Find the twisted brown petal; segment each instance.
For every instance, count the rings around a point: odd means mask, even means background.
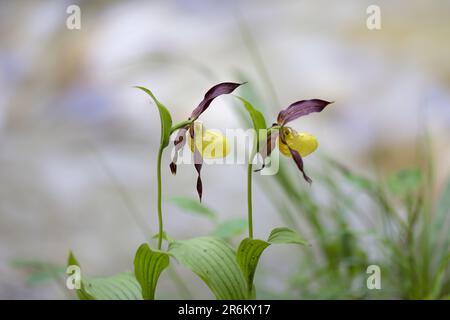
[[[262,158],[262,163],[263,163],[261,168],[254,170],[254,172],[256,172],[260,171],[265,168],[265,162],[266,158],[270,156],[276,144],[276,140],[279,134],[279,132],[277,131],[273,131],[268,134],[266,142],[261,148],[259,152]]]
[[[189,131],[192,139],[193,139],[194,143],[193,142],[194,150],[194,166],[198,174],[197,182],[196,187],[200,202],[201,202],[202,198],[202,192],[203,190],[201,176],[201,172],[203,161],[202,155],[201,154],[197,147],[195,136],[195,131],[193,125]]]
[[[239,83],[225,82],[216,85],[209,89],[206,93],[203,100],[200,103],[193,111],[190,117],[191,120],[196,120],[209,106],[213,100],[221,95],[225,94],[229,94],[233,92],[233,91],[244,83]]]
[[[311,178],[307,176],[304,170],[304,166],[302,158],[299,153],[299,152],[291,148],[286,142],[283,134],[280,135],[281,142],[283,142],[288,148],[292,156],[292,157],[298,168],[301,172],[303,176],[303,177],[307,182],[311,184],[312,182]]]
[[[178,132],[176,138],[174,142],[175,150],[174,155],[170,164],[170,168],[172,175],[176,175],[177,170],[177,166],[176,163],[178,158],[179,152],[184,146],[186,142],[186,133],[188,129],[186,128],[180,128]]]
[[[299,153],[295,150],[289,147],[289,151],[290,151],[293,158],[298,168],[302,173],[303,177],[307,182],[311,184],[312,182],[311,178],[307,176],[305,172],[304,171],[304,167],[302,158]]]
[[[315,112],[320,112],[328,105],[332,103],[324,100],[316,99],[312,99],[310,100],[303,100],[295,102],[279,113],[277,118],[278,124],[283,125],[298,118],[309,114]]]

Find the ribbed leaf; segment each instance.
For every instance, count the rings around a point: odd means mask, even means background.
[[[133,274],[128,272],[120,273],[111,277],[93,278],[84,276],[83,269],[81,275],[81,288],[76,290],[78,297],[82,300],[141,300],[142,298],[141,289],[139,284]],[[78,262],[72,252],[70,252],[68,260],[68,266],[73,265],[79,266],[81,268]]]
[[[250,298],[254,291],[254,287],[253,282],[254,276],[259,259],[262,253],[262,252],[271,244],[263,240],[246,238],[240,244],[237,254],[237,261],[245,277],[247,286],[247,293]]]
[[[253,282],[257,266],[261,255],[268,246],[272,244],[299,244],[304,245],[308,243],[300,237],[296,232],[288,228],[282,227],[284,228],[277,228],[273,229],[267,241],[247,238],[240,243],[237,253],[237,261],[245,277],[247,288],[247,294],[248,298],[255,298],[255,290]]]
[[[192,198],[180,197],[174,197],[167,200],[170,202],[182,209],[183,209],[187,212],[189,212],[202,215],[207,217],[211,219],[215,219],[216,218],[216,214],[209,208],[203,204],[198,202],[198,200],[190,199]]]
[[[154,251],[150,249],[149,245],[144,243],[138,249],[135,256],[134,265],[135,276],[142,289],[142,295],[145,300],[154,300],[156,287],[159,277],[162,272],[169,264],[169,257],[167,253],[159,251]]]
[[[137,88],[143,91],[149,95],[156,105],[159,111],[160,118],[161,124],[161,139],[160,143],[161,147],[165,147],[169,144],[172,125],[172,119],[170,113],[165,106],[161,103],[157,99],[150,90],[144,87],[138,86],[134,87]]]
[[[303,239],[297,233],[291,229],[284,227],[280,227],[282,228],[277,228],[273,229],[267,241],[271,244],[295,244],[305,245],[309,244]]]
[[[246,285],[244,277],[237,263],[235,251],[224,241],[213,237],[201,237],[183,241],[176,241],[170,244],[169,249],[169,253],[182,265],[190,269],[200,277],[210,289],[217,299],[222,300],[240,300],[246,298]]]

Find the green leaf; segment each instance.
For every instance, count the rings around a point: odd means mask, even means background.
[[[432,283],[431,289],[429,295],[428,299],[437,299],[441,296],[442,292],[442,287],[444,286],[445,282],[445,274],[449,272],[449,268],[448,267],[450,263],[450,254],[449,252],[440,262],[440,264],[437,272]]]
[[[298,244],[305,245],[308,243],[300,237],[296,232],[288,228],[282,227],[284,228],[277,228],[273,229],[267,241],[247,238],[241,241],[237,253],[237,261],[246,279],[247,291],[247,296],[250,298],[255,298],[254,277],[259,260],[261,255],[266,248],[272,244]]]
[[[144,243],[138,249],[136,253],[134,262],[135,272],[135,276],[142,289],[142,295],[145,300],[154,300],[156,287],[160,275],[164,269],[168,267],[169,263],[169,255],[164,252],[151,250],[148,244]]]
[[[246,298],[246,283],[243,275],[237,263],[235,251],[223,240],[212,237],[201,237],[183,241],[176,241],[170,244],[169,249],[169,253],[182,265],[190,269],[200,277],[210,289],[217,299],[222,300],[241,300]]]
[[[173,204],[182,209],[192,213],[197,214],[208,217],[209,218],[213,220],[216,219],[216,214],[209,208],[203,204],[196,200],[190,198],[182,197],[173,197],[168,200],[168,201]]]
[[[450,213],[450,178],[449,178],[440,196],[440,197],[437,208],[437,215],[438,217],[442,217],[443,220],[445,218],[443,217],[448,217]]]
[[[144,87],[138,86],[134,87],[143,91],[149,95],[156,105],[159,111],[160,118],[161,124],[161,139],[160,144],[163,149],[165,147],[169,144],[172,124],[172,119],[170,113],[166,107],[160,102],[157,99],[152,92],[148,89]]]
[[[246,238],[240,244],[237,253],[237,261],[243,273],[246,280],[247,289],[247,293],[249,297],[256,298],[252,297],[254,290],[253,279],[254,281],[254,276],[259,259],[262,253],[262,252],[271,244],[263,240]]]
[[[223,222],[216,226],[216,227],[212,234],[216,237],[224,239],[229,239],[235,236],[241,235],[247,228],[247,223],[246,219],[240,218],[232,218]]]
[[[66,268],[64,266],[56,265],[45,262],[33,260],[14,260],[11,264],[14,268],[23,269],[28,275],[26,282],[29,285],[34,285],[46,283],[59,280],[65,276],[65,272]]]
[[[267,127],[265,119],[262,113],[258,110],[252,106],[252,104],[243,98],[238,96],[235,96],[240,100],[241,100],[245,108],[249,114],[251,118],[254,129],[257,131],[261,129],[266,129]]]
[[[264,144],[267,138],[268,137],[262,136],[259,133],[260,130],[265,130],[267,127],[265,119],[262,113],[252,106],[252,104],[243,98],[238,96],[235,96],[240,100],[241,100],[252,121],[253,127],[255,130],[257,135],[256,140],[257,142],[258,140],[258,148],[263,142]]]
[[[164,231],[162,237],[162,239],[170,243],[171,242],[175,241]],[[159,237],[159,233],[157,233],[152,236],[152,239],[158,239]]]
[[[291,229],[284,227],[279,227],[281,228],[277,228],[273,229],[267,241],[271,244],[293,244],[308,245],[308,242],[301,238],[296,232]]]
[[[387,186],[390,191],[395,194],[401,196],[412,193],[412,192],[416,191],[422,182],[422,175],[420,169],[414,168],[416,169],[407,169],[401,170],[392,175],[388,177],[387,182]]]
[[[450,179],[448,179],[443,191],[440,195],[437,206],[437,212],[435,217],[433,220],[433,229],[431,232],[432,241],[430,244],[434,249],[440,244],[443,252],[448,252],[450,245],[450,235],[448,231],[450,227]]]
[[[85,276],[82,269],[81,272],[81,288],[76,290],[78,297],[82,300],[142,300],[141,288],[133,274],[129,272],[120,273],[111,277],[93,278]],[[68,266],[75,265],[81,268],[77,260],[71,251],[68,260]]]

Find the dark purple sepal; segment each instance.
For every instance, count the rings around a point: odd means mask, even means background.
[[[221,95],[225,94],[229,94],[233,92],[233,91],[244,83],[223,82],[214,86],[207,91],[203,99],[200,103],[193,111],[190,117],[191,120],[196,120],[209,106],[213,100]]]
[[[332,103],[324,100],[318,99],[312,99],[308,100],[303,100],[295,102],[289,106],[285,109],[279,112],[277,119],[278,125],[283,125],[296,119],[314,112],[320,112],[328,105]]]

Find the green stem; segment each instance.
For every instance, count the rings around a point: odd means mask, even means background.
[[[192,123],[194,121],[189,119],[178,123],[173,126],[172,127],[170,133],[171,134],[177,130],[186,126]]]
[[[252,170],[253,172],[251,160],[248,165],[247,180],[247,191],[248,211],[248,226],[249,238],[252,239],[253,237],[253,232],[252,211]]]
[[[253,230],[252,207],[252,181],[253,165],[253,161],[256,155],[258,148],[258,138],[256,134],[253,139],[253,143],[252,148],[250,155],[249,160],[247,171],[247,191],[248,213],[248,226],[249,238],[252,239],[253,237]]]
[[[253,237],[253,230],[252,207],[252,181],[253,165],[252,163],[257,153],[258,147],[257,149],[258,143],[258,137],[256,134],[253,140],[253,145],[249,160],[247,171],[247,191],[248,213],[248,226],[249,238],[252,239]],[[272,131],[280,130],[280,126],[276,125],[268,129],[268,133]]]
[[[165,146],[161,145],[158,152],[157,159],[157,187],[158,191],[157,198],[158,223],[159,227],[158,240],[158,250],[161,250],[162,246],[164,228],[163,228],[162,205],[162,187],[161,170],[161,166],[162,154]],[[175,125],[171,128],[171,134],[177,130],[193,122],[193,121],[189,119],[179,123]]]
[[[158,220],[159,227],[158,242],[158,250],[161,250],[162,245],[163,233],[163,229],[162,208],[162,196],[161,175],[161,162],[163,150],[164,148],[161,146],[159,149],[157,159],[157,185],[158,191],[157,198]]]

